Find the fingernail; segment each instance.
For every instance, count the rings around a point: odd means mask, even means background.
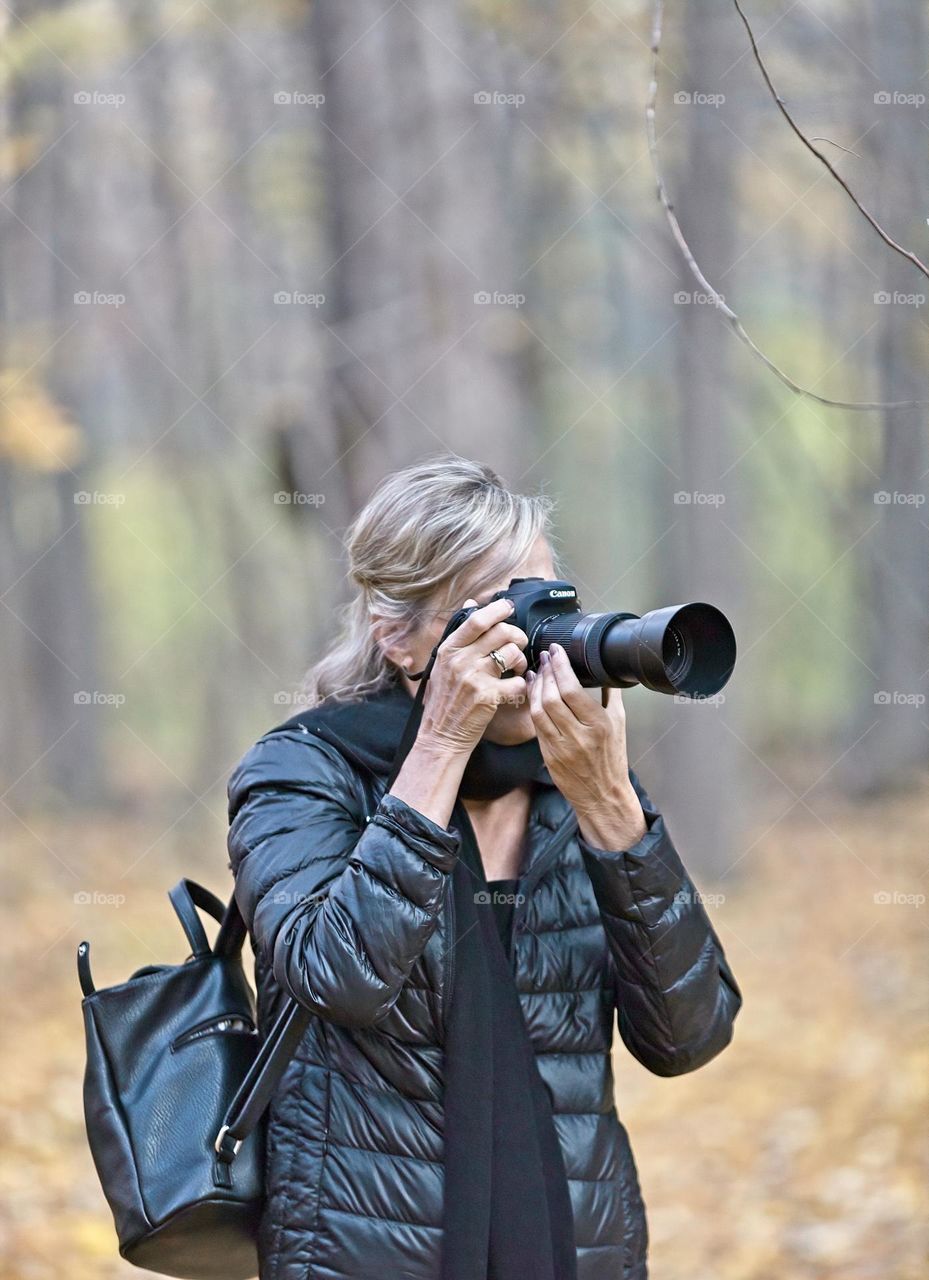
[[[550,644],[550,650],[551,654],[561,656],[564,652],[561,646],[557,643]]]
[[[536,678],[536,673],[531,670],[527,670],[524,677],[527,687],[531,687]]]
[[[550,661],[548,651],[546,650],[541,653],[539,663],[540,666],[543,667],[547,666]]]

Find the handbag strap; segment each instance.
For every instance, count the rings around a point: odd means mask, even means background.
[[[231,1166],[243,1142],[255,1129],[272,1099],[291,1059],[313,1016],[309,1009],[291,998],[286,1000],[229,1107],[214,1144],[216,1155],[213,1170],[213,1182],[220,1187],[231,1187]],[[224,914],[217,944],[218,949],[224,930],[232,938],[240,928],[244,940],[246,927],[234,893]],[[368,820],[375,806],[368,776],[363,770],[361,774]],[[297,722],[292,720],[269,731],[273,733],[297,727]]]
[[[241,1084],[227,1112],[214,1144],[216,1155],[213,1171],[214,1184],[223,1187],[231,1187],[231,1165],[246,1138],[253,1132],[271,1101],[283,1075],[313,1015],[311,1011],[291,999],[286,1002]]]
[[[313,1015],[310,1010],[291,998],[286,1001],[232,1102],[215,1142],[214,1181],[218,1186],[231,1187],[231,1166],[243,1142],[254,1130],[271,1101],[283,1075]],[[462,608],[450,619],[441,638],[433,648],[425,669],[411,677],[419,681],[419,685],[384,791],[389,791],[418,733],[427,682],[434,666],[439,646],[472,610]],[[246,926],[233,894],[223,917],[217,951],[224,932],[234,938],[239,930],[244,940]],[[360,768],[368,822],[375,807],[371,786],[372,776]],[[267,735],[299,728],[308,729],[297,716],[269,731]]]

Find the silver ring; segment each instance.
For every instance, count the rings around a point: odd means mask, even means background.
[[[493,659],[499,669],[501,676],[509,670],[505,662],[501,656],[496,650],[492,650],[488,656]]]

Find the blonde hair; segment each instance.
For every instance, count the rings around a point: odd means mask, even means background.
[[[341,609],[341,630],[326,652],[305,674],[299,698],[312,706],[326,700],[351,701],[380,690],[391,681],[397,670],[383,652],[382,643],[405,638],[428,616],[436,616],[446,604],[452,608],[501,579],[521,563],[540,534],[549,536],[553,502],[546,495],[528,496],[511,492],[491,467],[450,454],[428,459],[386,477],[354,520],[346,536],[349,578],[358,587],[355,597]],[[480,560],[480,580],[474,578]]]

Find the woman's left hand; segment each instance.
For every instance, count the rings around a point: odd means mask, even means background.
[[[625,714],[620,689],[613,689],[607,708],[600,706],[584,691],[563,648],[556,644],[541,655],[538,673],[528,672],[529,706],[544,760],[552,780],[577,813],[581,834],[587,842],[601,850],[628,850],[646,834],[647,826],[641,805],[629,778],[626,743]]]

